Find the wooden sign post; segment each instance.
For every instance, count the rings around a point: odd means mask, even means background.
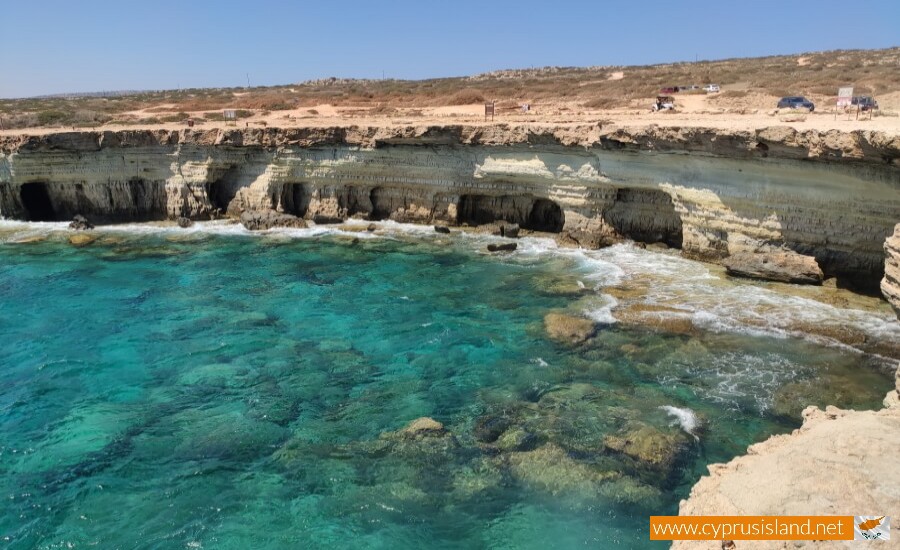
[[[485,118],[486,120],[489,115],[491,119],[492,122],[494,118],[495,106],[495,102],[491,101],[493,102],[486,102],[485,105]]]
[[[835,117],[836,118],[837,109],[844,108],[845,109],[851,105],[852,101],[853,91],[853,87],[851,86],[849,87],[843,87],[839,88],[838,93],[838,97],[836,105],[837,108],[836,110]]]

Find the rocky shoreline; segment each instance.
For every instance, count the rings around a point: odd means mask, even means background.
[[[885,408],[879,411],[857,411],[826,407],[824,411],[816,407],[810,407],[803,411],[803,426],[789,434],[776,436],[749,447],[746,454],[724,464],[713,464],[708,467],[710,475],[702,478],[694,486],[689,497],[680,503],[679,515],[856,515],[874,513],[888,514],[900,508],[900,479],[896,476],[897,450],[900,446],[900,370],[895,388],[884,399]],[[736,548],[784,549],[806,546],[795,541],[755,541],[750,543],[738,541]],[[671,548],[681,550],[723,548],[721,541],[676,541]],[[820,548],[846,548],[844,541],[805,543]],[[900,528],[892,524],[892,540],[896,541],[900,533]]]
[[[618,127],[597,124],[560,126],[523,125],[293,128],[80,132],[0,137],[0,217],[25,220],[69,220],[79,213],[98,223],[237,216],[248,210],[271,210],[320,223],[336,223],[352,217],[440,225],[475,225],[509,221],[527,230],[548,231],[575,245],[594,249],[627,239],[679,248],[686,257],[726,264],[729,257],[741,261],[731,272],[744,276],[817,284],[834,277],[840,285],[876,293],[884,273],[884,244],[900,217],[900,137],[882,132],[798,131],[788,127],[770,127],[751,132],[704,128]]]

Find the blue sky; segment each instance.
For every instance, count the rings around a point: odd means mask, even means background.
[[[3,0],[0,17],[0,98],[69,92],[190,87],[244,86],[249,72],[251,85],[285,84],[327,76],[417,78],[464,75],[498,69],[553,65],[572,66],[639,64],[766,55],[843,48],[882,48],[900,45],[900,1],[719,0],[522,2],[345,1],[333,2],[157,0],[145,1],[115,0]]]

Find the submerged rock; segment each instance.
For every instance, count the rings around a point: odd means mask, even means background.
[[[397,433],[406,437],[414,437],[436,435],[443,435],[445,431],[443,424],[429,417],[421,417],[411,422]]]
[[[506,452],[519,451],[526,451],[535,447],[539,439],[533,434],[520,427],[515,427],[506,431],[498,438],[496,443],[498,448],[502,451]]]
[[[87,230],[94,229],[94,225],[85,217],[79,214],[74,216],[72,221],[69,225],[69,228],[75,230]]]
[[[176,221],[177,225],[182,228],[187,228],[192,226],[193,225],[193,221],[189,218],[185,217],[179,217]]]
[[[307,227],[306,222],[302,219],[292,215],[286,214],[272,210],[251,210],[242,213],[240,219],[242,225],[249,230],[266,230],[278,227],[295,228],[303,228]]]
[[[609,450],[620,453],[634,460],[640,466],[659,473],[665,478],[671,473],[679,456],[686,446],[687,440],[683,432],[668,433],[646,424],[639,422],[633,422],[618,434],[605,436],[604,443]]]
[[[511,251],[515,251],[517,248],[517,243],[504,243],[502,244],[491,244],[487,245],[487,250],[490,252]]]
[[[514,478],[530,488],[547,492],[554,495],[565,493],[580,493],[586,496],[596,495],[599,490],[599,483],[620,476],[617,472],[597,470],[572,458],[560,447],[551,442],[534,450],[523,452],[511,453],[507,458],[510,471]]]
[[[594,335],[596,328],[593,321],[560,313],[549,313],[544,318],[545,330],[550,338],[557,341],[568,344],[580,344],[587,340]]]
[[[722,262],[730,275],[783,282],[806,284],[821,284],[824,278],[823,272],[813,257],[786,250],[780,250],[769,252],[743,252],[731,255]]]
[[[688,335],[695,333],[696,329],[693,323],[690,312],[685,310],[656,304],[634,303],[622,307],[616,308],[614,312],[615,318],[624,325],[641,326],[668,333]]]
[[[96,236],[88,234],[76,234],[68,237],[68,242],[74,246],[78,247],[82,247],[87,246],[91,244],[97,240]]]

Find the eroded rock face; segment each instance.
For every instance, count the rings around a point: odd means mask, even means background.
[[[596,327],[593,321],[586,319],[560,313],[549,313],[544,318],[544,324],[546,332],[550,338],[559,342],[567,344],[579,344],[589,339],[596,332]]]
[[[240,219],[243,226],[249,230],[266,230],[279,227],[294,228],[304,228],[308,226],[304,220],[291,215],[278,212],[271,210],[253,210],[242,213]]]
[[[0,137],[0,217],[59,222],[80,213],[99,223],[209,217],[220,211],[234,217],[247,210],[274,210],[321,223],[339,222],[351,217],[442,225],[507,223],[528,230],[557,233],[562,244],[596,248],[627,240],[680,247],[686,256],[715,262],[764,246],[797,250],[814,257],[825,275],[875,289],[884,274],[884,241],[900,218],[900,200],[896,185],[900,171],[900,137],[877,132],[798,131],[783,127],[738,132],[706,128],[614,127],[601,130],[597,125],[555,127],[497,126],[438,126],[82,132]]]
[[[884,247],[886,255],[885,264],[885,274],[881,284],[882,293],[897,313],[900,319],[900,224],[896,225],[893,235],[885,241]]]
[[[815,258],[784,250],[768,252],[741,252],[728,257],[723,262],[729,274],[743,277],[792,283],[809,284],[821,284],[824,279],[824,275]]]

